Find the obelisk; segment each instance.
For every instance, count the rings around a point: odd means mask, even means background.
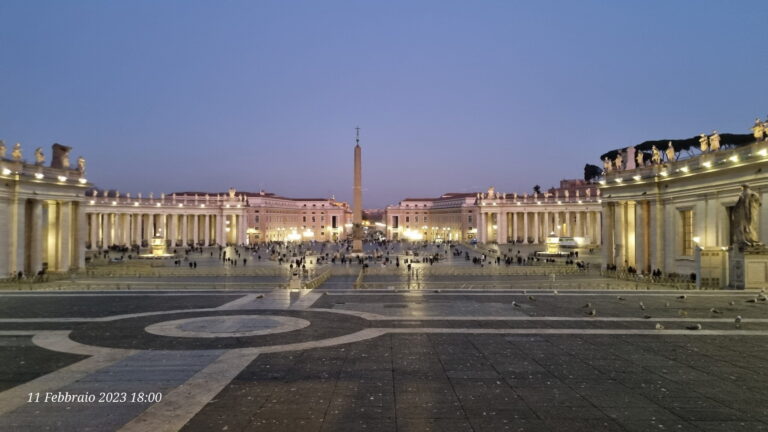
[[[361,155],[361,148],[359,144],[359,126],[356,129],[356,145],[354,149],[354,175],[353,198],[353,210],[352,251],[360,254],[363,250],[363,246],[362,242],[363,238],[362,219],[362,178]]]

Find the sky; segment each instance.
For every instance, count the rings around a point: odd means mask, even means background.
[[[755,117],[768,115],[768,1],[550,1],[418,1],[205,1],[135,0],[118,2],[3,0],[0,4],[0,137],[8,146],[21,141],[27,160],[39,146],[48,154],[54,141],[73,147],[72,157],[86,157],[88,179],[100,188],[136,193],[187,191],[264,190],[291,197],[331,197],[351,202],[355,127],[362,128],[364,208],[380,208],[408,197],[438,196],[446,192],[476,192],[494,186],[498,192],[526,193],[537,183],[546,189],[566,178],[582,178],[585,163],[599,164],[600,153],[654,139],[685,138],[705,132],[749,133]]]

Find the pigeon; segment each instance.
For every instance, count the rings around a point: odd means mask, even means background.
[[[761,293],[761,294],[758,295],[757,299],[760,301],[768,301],[768,296],[765,295]]]
[[[738,316],[736,316],[734,321],[736,326],[736,327],[740,327],[740,326],[742,322],[742,318],[739,314]]]
[[[753,298],[751,299],[746,300],[747,303],[756,303],[757,300]]]
[[[531,295],[529,295],[528,298],[531,301],[536,301],[535,297]]]
[[[436,293],[440,293],[443,291],[439,289],[435,290],[432,292]]]
[[[696,324],[694,325],[686,326],[686,329],[691,330],[701,330],[702,328],[701,324]]]
[[[621,296],[617,296],[617,300],[621,301],[625,300],[625,298]]]
[[[527,294],[527,290],[524,289],[523,292],[523,294]]]
[[[586,313],[589,316],[596,316],[596,309],[592,309]]]
[[[655,328],[657,330],[663,330],[665,328],[662,324],[658,323],[656,323]]]
[[[680,300],[684,300],[688,297],[687,296],[683,294],[683,295],[678,296],[677,298]]]
[[[583,306],[581,307],[583,308],[590,308],[592,307],[591,303],[587,303]]]
[[[554,290],[553,293],[554,295],[558,295],[560,293],[556,290]]]
[[[666,301],[668,302],[665,302],[665,307],[669,308],[670,306],[670,302]]]
[[[512,303],[513,307],[521,308],[519,307],[521,307],[517,302],[513,301]]]
[[[722,314],[722,312],[715,308],[711,308],[710,311],[711,313],[718,314]]]
[[[260,294],[255,297],[258,299],[260,299],[264,297],[264,295],[262,294]]]
[[[682,310],[679,310],[678,314],[682,317],[687,317],[688,315],[688,313],[686,311],[681,309]]]
[[[733,300],[729,302],[729,304],[730,306],[734,306],[735,304],[735,303]]]
[[[644,319],[649,319],[653,317],[651,316],[646,314],[646,315],[643,316]]]
[[[646,308],[643,302],[641,302],[643,301],[639,302],[640,309],[642,310],[646,310]]]

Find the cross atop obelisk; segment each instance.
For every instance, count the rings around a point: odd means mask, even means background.
[[[361,148],[359,144],[360,138],[359,134],[360,128],[356,126],[356,145],[354,149],[354,174],[353,197],[353,210],[352,251],[359,253],[363,251],[363,247],[362,242],[363,238],[362,217],[362,183]]]

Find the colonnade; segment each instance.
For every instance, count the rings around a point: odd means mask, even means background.
[[[115,212],[104,209],[89,208],[88,218],[88,244],[91,249],[103,248],[115,245],[129,246],[134,245],[148,245],[152,238],[158,236],[165,238],[170,246],[199,245],[203,246],[233,244],[246,244],[246,218],[244,214],[200,213],[189,214],[185,213],[159,213]]]
[[[589,208],[577,209],[559,209],[555,208],[537,209],[519,209],[485,208],[481,210],[478,226],[478,240],[482,243],[495,242],[499,244],[505,244],[510,242],[539,244],[546,242],[546,237],[552,234],[558,236],[579,237],[584,238],[587,244],[602,244],[601,226],[602,222],[602,214],[599,204],[593,204]]]
[[[39,199],[8,199],[0,196],[0,273],[0,278],[16,275],[20,272],[28,276],[33,276],[43,270],[47,272],[58,272],[85,268],[84,246],[86,237],[85,216],[82,203],[78,201]]]

